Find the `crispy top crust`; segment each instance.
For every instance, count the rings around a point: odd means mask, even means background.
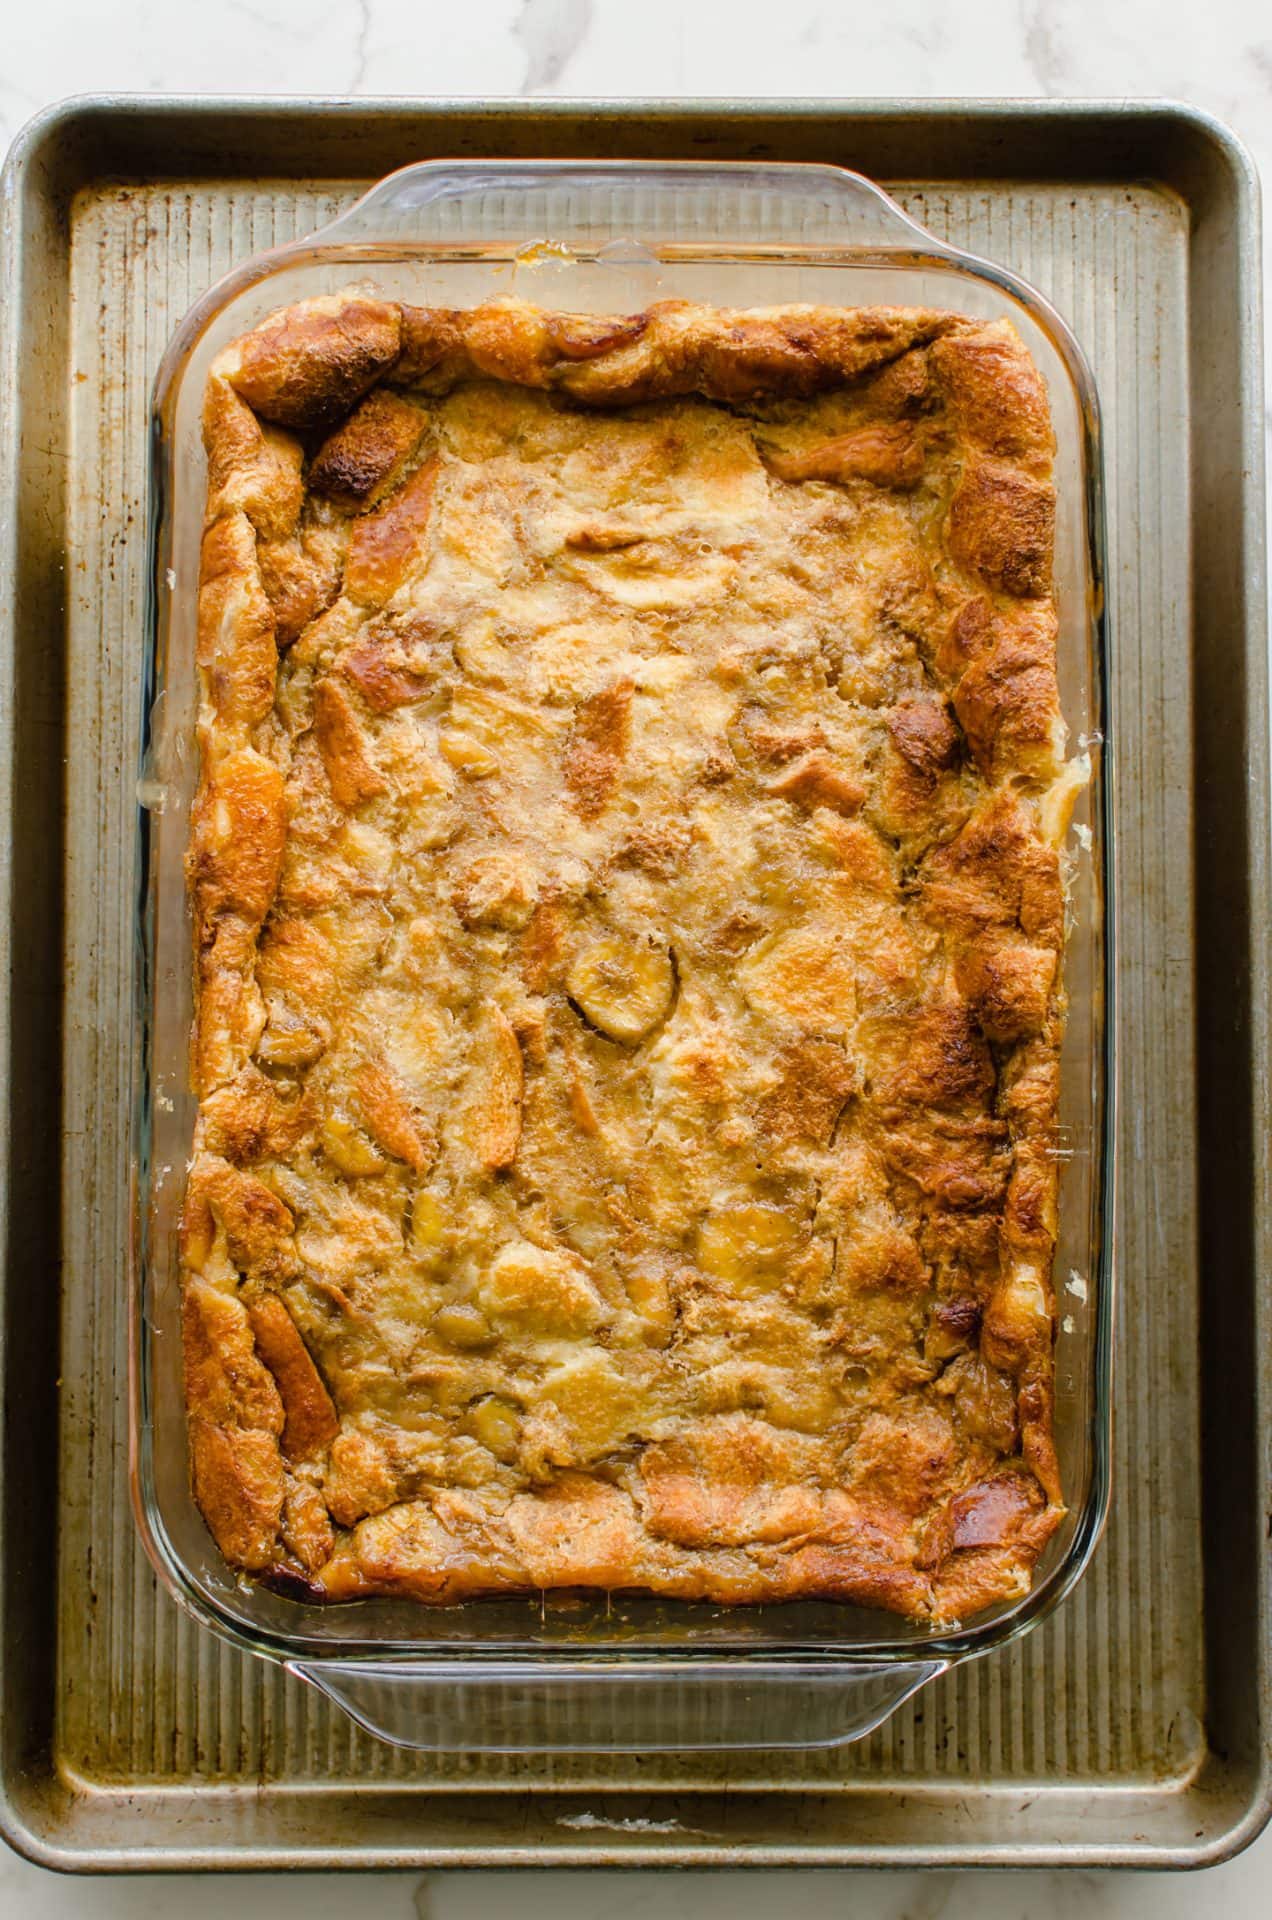
[[[188,862],[197,938],[196,1135],[182,1231],[187,1379],[194,1495],[230,1562],[321,1598],[393,1592],[426,1600],[580,1584],[740,1602],[829,1595],[945,1623],[1022,1592],[1062,1510],[1051,1431],[1062,838],[1071,792],[1054,666],[1052,437],[1044,385],[1012,329],[941,312],[794,308],[738,313],[667,302],[631,318],[549,313],[510,301],[468,311],[410,309],[349,292],[276,313],[214,363],[204,413],[210,479],[198,618],[201,771]]]

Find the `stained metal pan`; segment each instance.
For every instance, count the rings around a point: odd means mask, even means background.
[[[155,100],[75,102],[34,124],[14,148],[5,181],[4,428],[7,450],[0,599],[12,692],[3,709],[3,902],[12,963],[3,1031],[7,1177],[0,1700],[4,1832],[31,1856],[62,1867],[494,1864],[1198,1863],[1230,1852],[1260,1828],[1272,1803],[1272,1690],[1269,1673],[1267,1171],[1267,724],[1256,191],[1248,162],[1222,129],[1180,108],[952,103],[353,105]],[[881,178],[929,228],[1021,272],[1052,297],[1092,357],[1106,412],[1115,696],[1120,722],[1122,1180],[1115,1225],[1121,1283],[1114,1518],[1082,1587],[1035,1635],[952,1674],[858,1746],[804,1753],[507,1756],[403,1753],[375,1744],[293,1680],[211,1640],[156,1589],[127,1515],[125,1394],[128,1080],[136,737],[144,633],[146,413],[153,372],[173,326],[195,297],[234,262],[331,218],[369,179],[419,157],[510,154],[830,160]]]

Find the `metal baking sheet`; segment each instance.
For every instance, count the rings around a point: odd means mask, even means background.
[[[2,397],[7,500],[0,509],[0,607],[11,696],[0,710],[4,821],[0,865],[11,972],[0,1043],[7,1102],[0,1659],[0,1771],[5,1835],[32,1858],[67,1868],[555,1864],[1195,1864],[1228,1854],[1260,1829],[1272,1804],[1272,1685],[1269,1672],[1268,925],[1267,715],[1256,189],[1248,162],[1222,129],[1172,106],[956,103],[352,103],[149,99],[73,102],[27,131],[6,173]],[[1115,1222],[1121,1280],[1113,1519],[1078,1592],[1033,1636],[939,1682],[862,1744],[811,1753],[519,1757],[415,1754],[378,1745],[290,1676],[237,1655],[190,1624],[158,1589],[132,1531],[126,1468],[128,942],[133,918],[133,772],[144,626],[146,425],[150,380],[169,333],[190,302],[233,261],[321,224],[380,173],[425,156],[506,154],[825,159],[879,177],[934,231],[1023,272],[1068,316],[1094,364],[1106,417],[1119,784],[1122,1177]]]

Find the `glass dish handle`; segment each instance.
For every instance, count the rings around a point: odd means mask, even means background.
[[[416,1660],[287,1662],[290,1671],[318,1689],[374,1736],[398,1746],[429,1751],[542,1752],[816,1748],[843,1744],[868,1734],[923,1685],[947,1669],[947,1660],[848,1664],[841,1661],[719,1663],[672,1659],[535,1666],[515,1659],[449,1664]]]
[[[847,246],[893,259],[908,252],[962,259],[960,252],[935,238],[874,183],[858,173],[834,166],[737,162],[669,162],[642,166],[636,176],[627,161],[420,161],[385,177],[338,217],[299,245],[357,251],[400,243],[458,245],[482,230],[529,247],[551,247],[555,228],[578,234],[580,207],[598,234],[598,256],[619,256],[632,248],[758,241],[761,246]]]

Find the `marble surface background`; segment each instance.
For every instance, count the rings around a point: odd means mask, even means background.
[[[803,95],[1176,96],[1206,109],[1233,125],[1272,179],[1272,15],[1259,0],[1013,0],[887,0],[879,7],[819,0],[449,0],[22,0],[7,10],[0,48],[0,149],[42,107],[79,91],[283,92],[322,95]],[[208,1920],[230,1909],[243,1920],[345,1920],[350,1912],[396,1920],[482,1920],[507,1911],[534,1920],[766,1920],[776,1910],[799,1920],[1060,1920],[1265,1920],[1272,1912],[1272,1831],[1237,1861],[1198,1876],[986,1873],[564,1874],[245,1877],[140,1881],[61,1880],[0,1851],[0,1920],[142,1920],[143,1915]]]

